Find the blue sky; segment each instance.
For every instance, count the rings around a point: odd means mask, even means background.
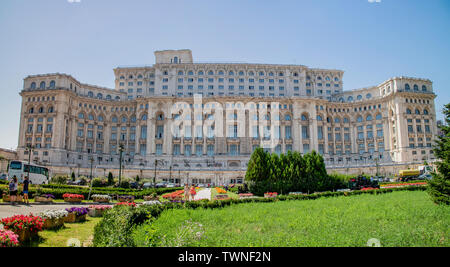
[[[371,3],[367,0],[271,0],[175,0],[154,1],[150,0],[82,0],[78,3],[71,3],[67,0],[2,0],[0,4],[0,108],[1,114],[0,147],[15,149],[17,145],[21,100],[19,93],[23,85],[23,78],[28,75],[59,72],[70,74],[82,82],[110,87],[114,86],[113,68],[120,65],[141,65],[154,63],[153,51],[167,49],[192,49],[195,61],[219,61],[299,64],[317,68],[344,69],[344,90],[376,85],[392,77],[401,75],[431,79],[437,96],[436,103],[438,111],[450,100],[450,91],[447,87],[450,83],[450,0],[383,0],[379,3]]]

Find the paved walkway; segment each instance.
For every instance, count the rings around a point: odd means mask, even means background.
[[[18,215],[28,215],[32,212],[35,216],[36,215],[43,211],[51,209],[52,210],[56,209],[56,210],[69,208],[72,207],[86,206],[84,205],[77,204],[73,205],[62,204],[42,205],[35,205],[31,204],[30,206],[27,206],[22,204],[19,205],[14,205],[16,206],[8,205],[0,205],[0,218],[11,217],[9,216]]]
[[[211,190],[210,188],[206,188],[204,189],[203,189],[198,192],[197,193],[194,198],[194,200],[198,200],[205,199],[211,200]]]

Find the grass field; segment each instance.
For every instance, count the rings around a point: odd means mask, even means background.
[[[102,219],[100,218],[87,217],[87,221],[80,223],[65,223],[65,227],[55,230],[45,230],[39,233],[39,239],[32,242],[29,246],[38,247],[67,247],[67,241],[72,238],[75,238],[79,240],[82,246],[88,246],[93,236],[94,228],[97,223]]]
[[[221,247],[242,246],[246,247],[259,246],[274,246],[278,247],[295,246],[366,246],[368,239],[375,238],[380,240],[382,246],[450,246],[449,234],[450,224],[450,207],[437,206],[430,201],[426,192],[418,191],[411,192],[404,191],[380,195],[362,195],[346,197],[325,198],[316,200],[242,204],[214,210],[203,209],[189,210],[166,210],[153,224],[157,230],[157,236],[165,236],[164,240],[174,240],[180,237],[180,227],[190,219],[203,225],[204,233],[203,237],[198,241],[187,243],[193,246],[216,246]],[[145,224],[135,232],[137,245],[143,245]]]

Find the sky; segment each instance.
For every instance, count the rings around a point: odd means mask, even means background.
[[[450,1],[444,0],[220,0],[1,0],[0,5],[0,130],[0,148],[16,149],[17,145],[20,117],[21,98],[19,94],[23,86],[23,79],[29,75],[51,73],[68,73],[81,82],[113,88],[114,84],[113,68],[125,65],[154,65],[154,51],[170,49],[192,49],[194,62],[239,62],[281,64],[299,64],[314,68],[340,69],[344,71],[344,90],[348,90],[377,85],[392,77],[405,76],[431,79],[436,95],[437,120],[443,118],[441,112],[443,105],[450,102],[450,91],[447,87],[450,83]]]

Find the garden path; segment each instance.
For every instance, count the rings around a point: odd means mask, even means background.
[[[211,200],[211,189],[209,188],[205,188],[203,189],[198,192],[197,193],[194,198],[194,200],[198,200],[205,199]]]

